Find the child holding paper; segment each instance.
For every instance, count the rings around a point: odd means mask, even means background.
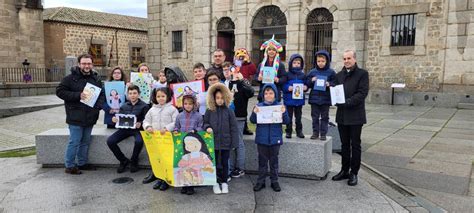
[[[264,58],[260,64],[257,69],[258,73],[256,77],[256,81],[260,82],[260,94],[263,90],[262,89],[266,83],[272,83],[276,84],[276,87],[279,92],[277,96],[275,97],[277,101],[280,101],[281,86],[285,84],[283,77],[286,73],[284,65],[280,59],[279,53],[283,51],[283,46],[272,37],[271,39],[266,41],[261,45],[260,50],[264,50]],[[273,82],[266,82],[268,75],[273,76]],[[258,101],[264,101],[259,98],[264,97],[260,95],[258,97]]]
[[[175,122],[177,117],[179,113],[177,109],[172,105],[171,101],[173,96],[173,92],[170,88],[166,87],[161,87],[163,88],[154,89],[151,95],[151,101],[153,104],[149,111],[146,115],[143,121],[143,127],[147,132],[152,133],[155,131],[160,131],[161,134],[164,134],[168,131],[173,131],[175,127]],[[154,184],[153,189],[158,189],[162,191],[168,190],[169,186],[164,180],[158,179],[157,183]],[[157,179],[152,172],[143,181],[144,184],[151,183]]]
[[[197,102],[195,96],[191,95],[183,95],[182,101],[183,111],[178,114],[175,124],[174,132],[177,133],[178,131],[185,132],[191,132],[195,133],[198,131],[202,131],[203,121],[203,117],[198,111]],[[191,195],[195,193],[193,186],[186,186],[181,189],[181,193],[184,194]]]
[[[331,99],[330,95],[329,86],[334,86],[334,83],[336,74],[334,70],[330,68],[330,64],[331,60],[329,53],[325,50],[321,50],[316,53],[316,58],[317,66],[311,70],[306,79],[306,84],[309,89],[310,87],[310,93],[308,102],[311,106],[311,110],[312,122],[313,133],[310,139],[318,139],[320,135],[320,140],[326,140],[326,135],[328,130],[329,116],[329,108],[331,104]]]
[[[257,144],[259,171],[257,182],[253,189],[255,191],[259,191],[264,188],[268,169],[268,164],[270,164],[270,172],[271,188],[277,192],[282,191],[278,182],[278,158],[280,147],[283,143],[282,134],[282,124],[287,124],[289,119],[289,118],[284,105],[277,101],[278,91],[274,84],[267,84],[263,86],[263,90],[261,93],[263,101],[259,103],[255,106],[250,118],[251,123],[257,124],[255,142]],[[278,106],[279,104],[281,107],[282,123],[271,123],[261,124],[257,119],[257,113],[259,113],[261,107]]]
[[[140,91],[139,86],[132,85],[127,88],[128,101],[121,106],[119,112],[121,114],[132,114],[136,116],[136,120],[135,129],[119,129],[109,137],[108,136],[107,143],[108,146],[120,163],[120,165],[117,170],[117,173],[123,173],[125,170],[128,164],[130,164],[130,172],[134,173],[139,170],[138,165],[138,158],[141,151],[143,147],[143,140],[139,131],[143,129],[141,124],[144,118],[149,109],[149,105],[139,99]],[[130,160],[126,158],[120,149],[118,143],[131,136],[134,136],[135,140],[135,143],[132,156]],[[112,122],[116,123],[119,120],[115,117],[112,117]]]
[[[289,63],[289,69],[287,73],[284,77],[286,83],[282,87],[284,104],[288,110],[289,118],[289,122],[286,128],[286,138],[291,138],[292,133],[293,113],[295,117],[296,131],[297,138],[304,138],[303,129],[301,120],[302,114],[302,108],[305,103],[304,93],[307,89],[306,85],[304,85],[306,79],[303,68],[304,66],[304,61],[301,55],[297,54],[293,54],[290,58]],[[293,94],[300,93],[296,95]]]

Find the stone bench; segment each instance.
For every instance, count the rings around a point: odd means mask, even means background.
[[[305,139],[294,138],[290,139],[284,138],[284,143],[281,148],[279,158],[279,171],[281,176],[311,178],[312,179],[325,179],[331,167],[332,143],[332,139],[330,136],[327,141],[311,140],[308,135]],[[45,132],[38,134],[35,139],[36,143],[37,163],[43,165],[43,167],[55,167],[64,165],[64,152],[66,148],[69,136],[69,129],[52,129]],[[89,149],[89,163],[94,165],[105,166],[118,165],[118,162],[109,149],[106,143],[107,138],[116,130],[101,128],[93,128],[91,142]],[[244,136],[244,141],[246,148],[246,171],[253,173],[258,172],[257,149],[254,140],[254,136]],[[127,157],[131,156],[133,148],[133,137],[129,137],[124,141],[118,144]],[[150,166],[145,147],[139,157],[139,165],[145,167]]]

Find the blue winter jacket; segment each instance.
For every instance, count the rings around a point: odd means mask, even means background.
[[[293,92],[288,90],[291,85],[292,87],[294,83],[300,83],[305,84],[306,76],[305,78],[304,69],[304,61],[302,56],[298,54],[293,54],[290,58],[288,65],[289,67],[288,72],[285,74],[284,79],[285,77],[284,82],[287,82],[283,85],[282,89],[283,93],[283,98],[285,106],[301,106],[305,104],[304,93],[303,88],[299,88],[300,92],[303,94],[303,99],[293,99],[292,96]],[[300,59],[302,63],[300,68],[296,68],[292,67],[292,63],[296,58],[300,58]],[[298,89],[298,88],[293,88],[293,90]]]
[[[308,104],[327,105],[331,105],[331,100],[330,96],[329,87],[326,87],[326,91],[321,91],[313,89],[315,81],[314,83],[311,78],[318,76],[327,76],[327,82],[329,82],[330,86],[335,86],[336,74],[334,70],[330,68],[331,59],[329,54],[326,50],[321,50],[316,53],[316,55],[325,55],[327,63],[325,67],[321,69],[317,66],[310,71],[306,78],[306,84],[310,92],[308,100]]]
[[[289,118],[286,110],[282,115],[283,123],[273,124],[257,124],[257,116],[255,112],[251,112],[250,121],[256,125],[256,132],[255,143],[258,144],[267,146],[280,145],[283,143],[282,133],[283,135],[282,126],[284,123],[285,125],[289,123]],[[271,87],[275,93],[275,95],[278,95],[278,90],[274,84],[265,84],[262,89],[262,101],[263,99],[263,92],[267,87]],[[257,106],[266,106],[281,105],[281,103],[275,100],[272,104],[268,104],[264,102],[257,103]]]

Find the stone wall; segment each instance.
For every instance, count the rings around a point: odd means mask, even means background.
[[[15,6],[16,0],[0,0],[0,67],[22,67],[21,63],[26,59],[31,63],[29,67],[44,68],[44,38],[43,34],[42,9],[28,9],[23,6],[18,12]]]
[[[46,21],[44,33],[45,35],[45,42],[47,47],[45,52],[47,64],[52,65],[56,64],[60,67],[64,67],[64,61],[66,56],[79,56],[80,54],[87,53],[92,34],[92,42],[95,43],[103,44],[103,52],[106,56],[106,62],[107,64],[112,46],[112,40],[115,35],[116,29],[112,28],[55,22]],[[147,34],[146,32],[140,31],[124,30],[120,29],[117,31],[118,43],[118,65],[126,69],[137,69],[131,67],[130,54],[130,46],[144,46],[145,61],[147,61],[146,54],[146,47],[148,43]],[[117,49],[116,50],[117,41],[114,41],[113,48],[113,58],[116,59]],[[115,66],[117,62],[111,64],[111,66]]]
[[[369,56],[367,66],[371,73],[371,87],[377,89],[388,89],[392,83],[401,82],[407,84],[408,91],[427,92],[441,92],[472,93],[474,89],[474,73],[471,68],[474,64],[474,24],[474,19],[472,15],[474,10],[474,2],[469,0],[449,1],[425,1],[421,0],[396,2],[391,1],[373,0],[370,5],[369,38],[367,47]],[[416,25],[417,29],[415,42],[415,46],[410,50],[401,51],[390,46],[391,15],[407,14],[415,13],[417,18]]]
[[[452,92],[470,94],[474,94],[474,14],[474,0],[457,0],[455,1],[449,1],[447,20],[447,31],[446,50],[445,65],[443,83],[443,92]]]
[[[294,53],[305,54],[306,30],[306,22],[308,14],[316,8],[325,8],[332,12],[334,17],[332,52],[334,60],[333,66],[339,69],[342,65],[342,54],[345,49],[356,49],[359,55],[359,62],[363,66],[366,58],[365,47],[365,40],[367,28],[366,13],[367,1],[346,1],[340,0],[336,1],[302,1],[280,0],[269,1],[255,0],[234,0],[208,1],[198,0],[192,1],[176,0],[168,1],[153,0],[148,1],[149,37],[149,53],[152,66],[156,68],[161,68],[169,64],[177,64],[191,77],[192,65],[197,62],[201,62],[207,67],[211,62],[211,54],[217,45],[217,22],[223,17],[228,17],[232,19],[235,25],[235,48],[246,47],[248,51],[252,49],[252,32],[250,28],[254,17],[262,7],[270,5],[278,6],[287,18],[287,42],[286,49],[287,58]],[[171,53],[171,31],[186,29],[186,51],[182,53]]]

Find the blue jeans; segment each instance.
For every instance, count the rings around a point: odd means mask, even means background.
[[[121,142],[125,139],[131,136],[134,136],[135,140],[135,144],[133,150],[133,152],[131,158],[132,163],[138,163],[139,155],[143,147],[144,142],[140,133],[140,130],[130,129],[119,129],[109,137],[108,136],[107,143],[108,146],[115,156],[120,162],[125,162],[127,159],[123,153],[118,145]]]
[[[245,125],[245,120],[237,120],[237,124],[239,135],[238,133],[239,139],[238,146],[235,151],[235,160],[234,158],[230,159],[230,164],[229,168],[231,171],[235,169],[236,168],[243,170],[245,169],[245,146],[243,140],[243,132]]]
[[[82,166],[86,164],[88,160],[88,151],[91,138],[91,134],[93,126],[89,126],[85,127],[73,125],[69,125],[69,129],[70,133],[69,142],[66,149],[65,156],[65,164],[66,168],[69,168],[77,166]],[[76,155],[77,157],[77,164],[76,161]]]

